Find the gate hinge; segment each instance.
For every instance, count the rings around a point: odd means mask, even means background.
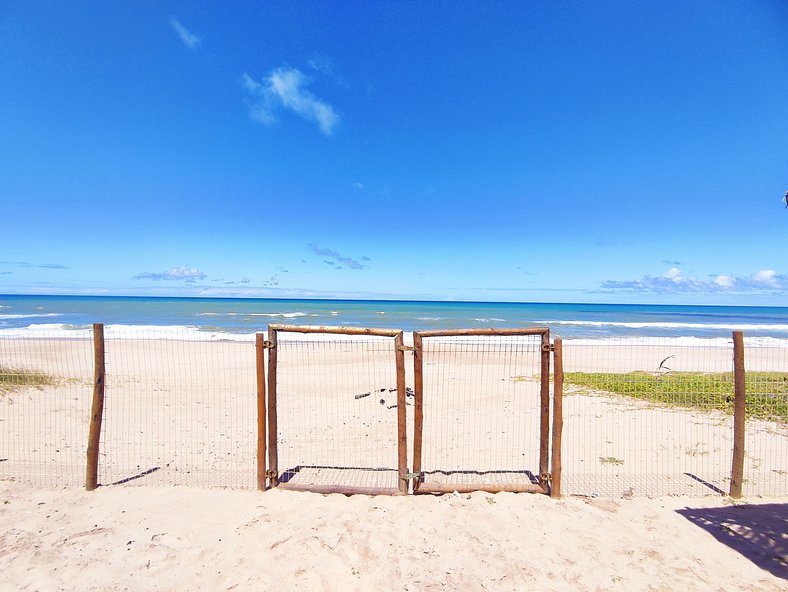
[[[265,472],[265,476],[270,479],[274,479],[276,477],[276,473],[275,471],[271,469],[267,469]]]
[[[415,351],[415,347],[402,345],[397,347],[398,351],[404,351],[402,352],[409,351]]]
[[[263,343],[263,348],[266,349],[275,349],[275,346],[273,342],[269,340],[265,340]]]
[[[543,344],[542,347],[542,351],[545,352],[553,352],[555,351],[554,344],[550,343],[548,344]]]
[[[552,474],[548,472],[549,473],[542,473],[539,478],[539,482],[542,483],[548,483],[552,481]]]
[[[400,477],[401,480],[406,481],[412,479],[418,479],[421,477],[421,473],[406,473]]]

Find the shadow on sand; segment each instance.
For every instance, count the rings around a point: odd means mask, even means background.
[[[348,472],[373,473],[385,473],[394,474],[396,480],[397,468],[373,467],[343,466],[332,465],[299,465],[287,469],[280,474],[279,479],[279,483],[288,483],[298,476],[302,471],[311,470],[348,471]]]
[[[719,541],[739,552],[760,567],[781,578],[788,579],[788,504],[743,504],[714,508],[686,508],[677,512],[695,524],[706,530]]]
[[[726,495],[726,492],[712,483],[697,476],[689,472],[685,472],[684,475],[685,475],[707,487],[716,493],[722,495]]]
[[[134,480],[139,479],[158,471],[161,467],[154,467],[144,471],[140,473],[117,481],[109,484],[110,486],[124,484]]]
[[[422,479],[424,475],[442,475],[446,476],[461,475],[471,475],[483,477],[488,479],[495,476],[522,477],[526,478],[531,484],[539,484],[538,477],[529,470],[490,470],[486,471],[470,470],[447,470],[435,469],[437,470],[421,471]],[[492,481],[494,484],[498,481]]]

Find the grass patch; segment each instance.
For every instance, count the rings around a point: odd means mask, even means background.
[[[624,461],[615,457],[610,456],[608,457],[600,457],[600,463],[604,465],[623,465]]]
[[[56,384],[55,377],[42,372],[20,368],[0,366],[0,394],[4,394],[10,392],[23,388],[32,387],[40,388]]]
[[[604,391],[637,399],[671,406],[705,410],[716,410],[733,413],[734,390],[732,373],[671,372],[660,374],[644,372],[616,373],[589,373],[575,372],[565,374],[565,383],[596,391]],[[788,421],[788,373],[774,372],[746,372],[747,417],[781,421]]]

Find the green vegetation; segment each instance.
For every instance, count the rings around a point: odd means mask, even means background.
[[[16,390],[27,387],[33,387],[40,388],[47,386],[54,385],[55,381],[54,377],[38,371],[0,366],[0,394],[4,394]]]
[[[604,465],[623,465],[624,461],[615,457],[610,456],[608,457],[600,457],[600,463]]]
[[[632,372],[628,373],[589,373],[576,372],[564,374],[565,383],[590,390],[607,392],[664,405],[704,410],[717,410],[733,413],[734,390],[732,373],[673,372],[663,373]],[[781,421],[788,421],[788,373],[774,372],[746,372],[747,417]]]

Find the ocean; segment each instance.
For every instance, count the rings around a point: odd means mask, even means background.
[[[396,328],[407,331],[431,329],[549,326],[552,334],[567,339],[599,339],[645,337],[729,339],[733,330],[742,330],[747,337],[788,340],[788,307],[710,306],[668,305],[393,301],[265,299],[0,295],[0,335],[34,335],[43,331],[67,336],[88,328],[95,322],[124,327],[126,334],[154,329],[187,331],[197,339],[241,338],[265,329],[269,323],[285,324]]]

